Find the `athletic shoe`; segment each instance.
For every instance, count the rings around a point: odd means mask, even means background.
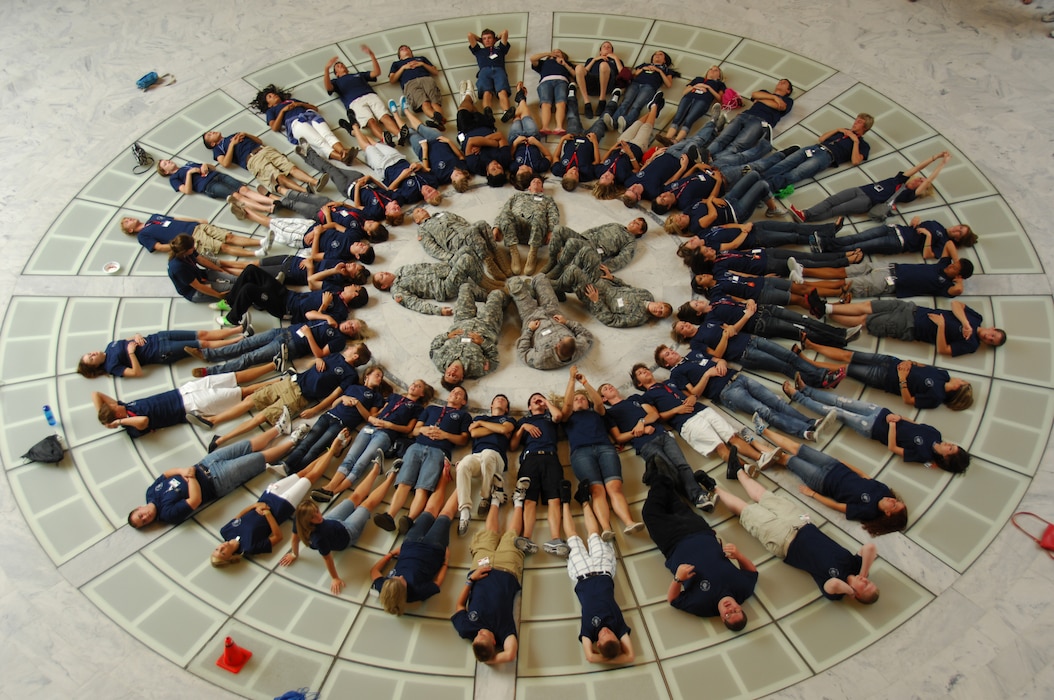
[[[394,114],[398,112],[398,103],[393,99],[389,99],[387,104],[388,106],[389,112]]]
[[[412,526],[415,521],[407,516],[401,516],[398,522],[397,529],[399,535],[405,535]]]
[[[393,462],[385,474],[386,477],[389,474],[397,474],[403,464],[403,458],[396,458]],[[380,450],[377,451],[380,453]],[[383,462],[380,463],[383,464]]]
[[[559,538],[557,538],[547,542],[542,545],[542,548],[545,553],[565,558],[569,555],[570,549],[564,540]]]
[[[846,329],[846,343],[856,339],[860,334],[863,328],[863,325],[857,325]]]
[[[226,315],[221,315],[216,318],[217,324],[222,328],[233,328],[238,325],[231,322],[227,319]]]
[[[766,218],[780,218],[784,216],[784,211],[778,208],[773,209],[766,209],[765,214]]]
[[[244,314],[240,325],[243,329],[243,333],[246,337],[250,337],[255,334],[255,330],[251,327],[251,312],[247,310]]]
[[[737,432],[737,436],[741,439],[748,444],[751,444],[756,436],[754,432],[748,427],[745,426]]]
[[[575,501],[582,505],[591,500],[590,493],[590,484],[588,480],[581,480],[573,496]],[[571,485],[569,481],[567,485]]]
[[[516,549],[522,552],[526,555],[535,554],[538,550],[538,545],[528,538],[521,536],[517,536],[514,541],[514,545]]]
[[[738,448],[732,444],[729,449],[729,455],[726,467],[726,479],[732,480],[736,480],[738,472],[743,468],[743,464],[738,455]]]
[[[656,108],[656,114],[660,113],[666,104],[663,93],[661,91],[656,93],[652,100],[649,103],[649,107],[653,104]]]
[[[499,506],[507,502],[508,497],[503,488],[499,485],[493,487],[490,497],[488,500],[488,505],[495,504]]]
[[[829,411],[817,424],[815,430],[817,437],[817,441],[827,441],[838,429],[837,414],[833,411]]]
[[[792,256],[787,259],[787,263],[789,270],[789,279],[793,282],[799,284],[804,284],[803,266],[798,263],[796,259]]]
[[[594,119],[594,112],[593,108],[592,103],[587,100],[584,106],[584,116],[588,119]]]
[[[507,123],[513,119],[515,115],[515,109],[509,108],[502,114],[501,119],[502,123]]]
[[[572,497],[571,486],[571,482],[568,480],[563,480],[560,484],[560,495],[559,495],[561,503],[566,504],[570,503]]]
[[[301,138],[298,141],[294,149],[298,156],[306,158],[310,149],[305,139]],[[347,125],[347,130],[351,132],[350,124],[348,124],[346,120],[341,119],[338,123],[342,126]]]
[[[822,239],[815,234],[809,234],[809,241],[810,247],[812,252],[817,253],[823,252],[823,246]]]
[[[610,111],[605,110],[602,115],[602,118],[606,126],[610,130],[615,130],[615,124],[612,118],[612,115]]]
[[[835,370],[831,370],[827,372],[821,384],[821,388],[828,389],[837,387],[847,374],[846,369],[844,366]]]
[[[305,423],[300,425],[295,429],[292,432],[290,436],[291,440],[294,445],[299,444],[303,439],[311,430],[311,425]]]
[[[288,351],[287,346],[283,342],[279,350],[272,359],[276,372],[283,373],[289,368]]]
[[[776,447],[772,450],[766,452],[762,452],[757,462],[757,466],[759,470],[763,470],[769,466],[782,452],[781,448]],[[755,474],[750,474],[751,476],[755,476]]]
[[[794,219],[800,223],[804,223],[806,219],[805,213],[794,205],[789,205],[789,208]]]
[[[214,435],[207,448],[208,453],[212,453],[219,447],[218,443],[219,437],[218,435]]]
[[[317,183],[314,187],[316,192],[322,189],[329,183],[330,177],[328,173],[322,173],[317,179]]]
[[[214,425],[211,421],[207,420],[199,411],[192,411],[185,414],[187,422],[207,430],[213,429]]]
[[[383,139],[385,143],[390,147],[395,147],[395,140],[392,134],[386,131],[383,134]]]
[[[604,530],[600,535],[602,542],[610,542],[614,540],[617,534],[612,530]]]
[[[459,512],[459,517],[457,533],[459,537],[463,537],[467,532],[471,520],[470,509],[466,508],[462,508]]]
[[[642,531],[645,527],[645,524],[642,522],[635,522],[630,524],[624,528],[624,535],[632,535]]]
[[[409,136],[410,132],[407,126],[403,125],[400,128],[398,143],[399,146],[405,146],[409,140]]]
[[[270,463],[266,464],[266,470],[280,479],[288,476],[285,464],[280,462],[278,463]]]
[[[717,495],[715,490],[708,490],[699,496],[696,501],[696,507],[703,511],[708,513],[713,511],[718,500]]]
[[[408,106],[408,102],[407,98],[404,94],[400,99],[399,106],[399,112],[401,115],[405,115],[406,110]]]
[[[352,146],[350,147],[346,147],[346,151],[344,157],[340,160],[346,165],[352,165],[360,150],[356,147]]]
[[[625,116],[620,116],[616,121],[617,127],[620,133],[625,131],[627,127],[627,121]]]
[[[529,477],[522,477],[517,480],[513,498],[514,505],[522,505],[525,500],[527,490],[530,487],[531,481]]]
[[[281,415],[275,423],[273,427],[281,434],[290,435],[291,433],[291,421],[292,421],[288,407],[283,407]]]
[[[231,308],[227,302],[223,298],[218,301],[210,304],[209,303],[208,308],[215,311],[223,312],[227,312],[231,310]]]
[[[615,88],[610,95],[609,100],[611,103],[618,104],[623,94],[622,88]]]
[[[373,521],[377,526],[386,531],[391,532],[396,531],[396,524],[392,516],[385,512],[374,514]]]
[[[310,496],[313,501],[319,503],[327,503],[333,500],[334,493],[328,489],[320,488],[321,489],[316,489],[311,492]]]
[[[753,423],[755,431],[760,437],[764,432],[769,426],[768,422],[763,419],[757,411],[752,416]]]

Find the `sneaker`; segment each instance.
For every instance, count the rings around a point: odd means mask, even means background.
[[[714,483],[709,475],[705,470],[700,469],[693,472],[693,479],[705,490],[710,490],[713,486]]]
[[[616,121],[617,127],[620,133],[625,131],[627,127],[627,121],[625,116],[620,116]]]
[[[738,455],[738,448],[734,445],[729,448],[729,455],[726,468],[726,479],[732,480],[736,480],[738,472],[743,468],[743,464]]]
[[[264,258],[267,254],[267,250],[261,246],[257,248],[254,252],[254,256],[258,258]]]
[[[207,449],[208,453],[214,452],[219,446],[218,444],[219,436],[215,435],[210,442]]]
[[[863,327],[862,325],[857,325],[846,329],[846,343],[856,339],[862,331]]]
[[[477,508],[477,514],[481,517],[486,517],[489,512],[491,504],[491,499],[489,495],[481,498]]]
[[[399,106],[399,112],[401,115],[405,115],[406,110],[408,106],[408,102],[407,98],[404,94],[400,99]]]
[[[806,295],[806,300],[811,315],[821,320],[826,314],[826,307],[824,302],[819,295],[815,288],[810,288]]]
[[[488,500],[488,505],[495,504],[499,506],[507,502],[508,497],[504,490],[501,486],[495,486],[492,490],[491,494]]]
[[[284,373],[289,368],[288,347],[283,343],[279,350],[272,359],[275,369],[279,373]]]
[[[471,81],[467,80],[462,80],[459,84],[459,92],[463,101],[466,96],[471,97]]]
[[[821,388],[826,389],[837,387],[847,374],[846,369],[844,366],[836,370],[831,370],[827,372],[821,384]]]
[[[522,477],[517,480],[514,492],[513,499],[514,504],[522,505],[525,500],[527,490],[529,489],[532,480],[528,477]]]
[[[413,525],[414,521],[407,516],[401,516],[398,522],[397,529],[399,535],[405,535]]]
[[[620,100],[623,94],[623,90],[620,88],[615,88],[612,92],[609,98],[609,102],[617,104]]]
[[[604,542],[610,542],[614,540],[617,534],[612,530],[604,530],[600,535],[601,540]]]
[[[250,323],[243,321],[242,326],[242,333],[244,338],[249,338],[255,335],[255,330],[254,326]]]
[[[209,304],[208,308],[212,310],[226,313],[232,309],[224,299],[220,299],[219,301]]]
[[[666,104],[663,93],[661,91],[656,93],[652,100],[649,103],[649,107],[653,104],[656,108],[656,114],[660,113]]]
[[[822,239],[815,234],[809,234],[809,242],[810,248],[812,252],[817,253],[824,252],[823,249]]]
[[[696,507],[705,512],[711,512],[714,510],[717,500],[717,496],[715,490],[709,490],[701,494],[696,501]]]
[[[756,434],[748,427],[744,426],[737,432],[737,436],[741,439],[748,444],[751,444],[756,436]]]
[[[302,138],[297,140],[298,141],[294,149],[298,156],[306,158],[310,149],[308,143]],[[347,129],[350,133],[350,124],[347,124],[346,120],[341,119],[338,123],[342,126],[347,125]]]
[[[610,130],[615,130],[615,124],[613,120],[611,112],[606,111],[602,114],[602,118],[606,126]]]
[[[395,140],[392,134],[386,131],[383,134],[383,139],[385,143],[390,147],[394,148],[395,144]]]
[[[758,412],[754,412],[752,416],[753,426],[754,424],[754,430],[759,436],[763,435],[765,430],[769,427],[769,423],[762,418]]]
[[[542,545],[542,550],[546,553],[565,558],[570,554],[570,549],[564,540],[559,538],[557,538],[547,542]]]
[[[305,423],[300,425],[295,429],[292,432],[290,436],[292,443],[295,445],[301,442],[305,436],[311,431],[311,425]]]
[[[207,430],[211,430],[214,426],[212,422],[208,420],[198,411],[191,411],[186,414],[186,420],[187,422]]]
[[[789,279],[793,282],[799,284],[803,284],[804,282],[803,266],[792,256],[787,259],[787,263],[789,270]]]
[[[752,464],[747,464],[743,467],[747,473],[751,478],[755,479],[759,476],[761,472],[761,468],[759,466]]]
[[[593,107],[591,102],[586,101],[584,108],[584,116],[588,119],[594,119],[594,112]]]
[[[827,441],[838,429],[837,414],[833,411],[829,411],[826,415],[822,417],[815,427],[816,437],[817,441]]]
[[[805,223],[806,219],[805,213],[794,205],[788,205],[792,215],[796,221],[800,223]]]
[[[292,421],[288,407],[283,407],[281,415],[277,421],[275,422],[273,427],[277,430],[279,434],[290,435],[291,433],[291,423]]]
[[[471,521],[470,511],[467,507],[460,510],[457,533],[459,537],[463,537],[467,533],[469,525]]]
[[[288,476],[286,469],[286,465],[280,462],[278,463],[270,463],[266,464],[266,470],[280,479]]]
[[[623,531],[625,535],[632,535],[642,531],[645,529],[645,524],[642,522],[635,522],[626,526]]]
[[[563,480],[560,484],[560,501],[564,504],[570,503],[572,497],[571,486],[571,482],[568,480]]]
[[[765,214],[766,218],[780,218],[784,216],[784,211],[780,209],[777,208],[773,209],[766,209]]]
[[[396,524],[392,516],[385,512],[374,514],[373,521],[377,526],[386,531],[391,532],[396,531]]]
[[[767,468],[776,458],[782,454],[782,448],[777,447],[772,450],[766,452],[762,452],[757,462],[758,469],[763,470]]]
[[[359,152],[359,148],[352,146],[346,147],[345,154],[341,159],[344,164],[349,166],[353,164]]]
[[[324,488],[320,488],[312,491],[310,496],[313,501],[317,503],[327,503],[333,500],[334,496],[333,492]]]
[[[538,545],[528,538],[521,536],[517,536],[514,541],[514,545],[516,549],[522,552],[526,555],[535,554],[539,550]]]
[[[578,487],[575,492],[573,497],[575,501],[582,505],[591,500],[590,491],[590,482],[587,480],[581,480]]]
[[[409,131],[408,126],[404,125],[400,127],[400,131],[398,141],[398,146],[405,146],[409,140]]]
[[[403,458],[398,458],[394,460],[385,473],[385,476],[392,474],[397,474],[403,464]],[[383,460],[379,463],[383,465]]]
[[[793,194],[795,190],[793,185],[787,185],[774,194],[774,197],[781,200],[786,198]]]
[[[502,123],[507,123],[513,119],[515,115],[515,111],[513,108],[509,108],[502,114],[501,119]]]
[[[398,103],[393,99],[389,99],[387,104],[389,112],[394,114],[398,112]]]

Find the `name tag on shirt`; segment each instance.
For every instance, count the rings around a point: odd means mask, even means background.
[[[552,333],[552,329],[550,328],[545,328],[540,334],[544,336]]]
[[[623,308],[625,305],[624,299],[620,297],[616,299],[616,304],[619,308]]]
[[[462,343],[471,343],[473,342],[471,338],[467,336],[465,336],[460,339]]]

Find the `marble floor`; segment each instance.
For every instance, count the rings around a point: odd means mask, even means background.
[[[0,266],[0,454],[10,488],[1,490],[0,624],[12,647],[0,661],[0,697],[139,696],[144,688],[161,697],[241,695],[270,698],[291,687],[312,686],[331,698],[349,687],[393,695],[558,697],[632,692],[643,697],[687,697],[702,688],[719,697],[1048,697],[1054,684],[1044,630],[1050,626],[1050,560],[1006,521],[1022,508],[1052,516],[1050,430],[1054,412],[1049,234],[1044,225],[1051,138],[1031,125],[1048,123],[1054,97],[1042,11],[1011,2],[782,3],[779,10],[748,0],[699,15],[682,6],[543,2],[525,13],[487,0],[402,13],[349,10],[346,4],[317,2],[314,17],[244,4],[185,3],[178,18],[150,5],[101,2],[75,11],[52,3],[14,4],[0,13],[15,30],[4,45],[2,233],[12,239]],[[797,86],[795,111],[780,127],[777,146],[805,143],[863,110],[876,115],[871,158],[860,170],[829,171],[794,194],[797,203],[889,173],[945,148],[956,157],[938,182],[938,195],[906,208],[902,214],[970,222],[982,237],[969,255],[981,274],[968,282],[966,301],[1011,333],[1007,347],[940,364],[974,381],[977,405],[965,412],[923,411],[920,415],[976,456],[968,476],[960,479],[892,463],[885,452],[843,429],[824,449],[865,469],[902,493],[913,514],[907,532],[879,539],[882,603],[868,608],[819,600],[811,580],[770,558],[721,507],[710,522],[758,562],[761,578],[747,631],[739,635],[671,610],[661,597],[668,577],[647,537],[618,537],[622,565],[617,594],[633,630],[638,659],[632,667],[599,673],[584,664],[574,642],[578,610],[558,560],[540,555],[529,560],[521,609],[521,655],[515,672],[479,672],[445,621],[458,592],[451,587],[400,621],[386,617],[358,575],[339,599],[325,592],[326,571],[317,557],[279,571],[276,554],[224,571],[206,563],[220,526],[267,485],[263,476],[178,528],[141,533],[124,526],[124,515],[156,473],[195,460],[211,436],[190,427],[173,428],[135,444],[98,426],[86,397],[92,389],[128,398],[162,391],[189,379],[190,362],[153,370],[136,381],[85,380],[72,371],[83,350],[141,330],[209,327],[209,313],[173,297],[162,263],[115,229],[119,217],[159,211],[206,218],[234,231],[261,235],[209,199],[178,197],[158,176],[132,174],[128,145],[137,139],[158,157],[203,160],[200,133],[210,128],[253,131],[288,152],[244,106],[259,85],[278,81],[337,117],[316,76],[334,53],[363,68],[359,44],[370,43],[385,68],[401,42],[421,49],[443,68],[448,104],[458,81],[471,75],[462,35],[485,25],[511,29],[510,75],[523,73],[525,56],[557,46],[576,58],[591,53],[599,38],[611,38],[624,58],[667,48],[686,77],[719,61],[741,93],[789,76]],[[448,325],[375,298],[361,314],[376,332],[367,342],[398,383],[438,377],[426,356],[428,340]],[[583,365],[587,375],[628,387],[625,371],[668,335],[654,325],[630,331],[597,330],[599,343]],[[651,229],[624,278],[676,303],[689,297],[685,274],[668,274],[676,242],[660,232],[661,220],[648,213]],[[515,319],[508,317],[502,340],[504,367],[469,387],[474,407],[499,390],[521,405],[530,389],[562,390],[565,376],[514,366]],[[24,464],[18,455],[47,431],[38,406],[55,406],[72,451],[58,467]],[[556,192],[568,226],[629,218],[621,204]],[[508,193],[479,187],[441,206],[471,219],[491,217]],[[396,540],[373,527],[337,566],[362,572]],[[380,250],[376,270],[425,259],[406,225]],[[246,672],[234,677],[212,665],[228,633],[256,653]],[[813,521],[852,549],[868,539],[862,530],[812,503]],[[928,349],[864,336],[852,346],[934,362]],[[637,457],[623,455],[628,498],[637,513],[645,496]],[[131,84],[150,67],[176,75],[177,83],[141,95]],[[467,540],[453,540],[454,580],[468,569]],[[318,37],[319,16],[338,20],[340,30]],[[794,481],[779,473],[765,483],[794,493]],[[115,276],[100,270],[108,260],[121,263]],[[719,474],[717,461],[698,459],[697,465]],[[846,385],[841,392],[884,400]]]

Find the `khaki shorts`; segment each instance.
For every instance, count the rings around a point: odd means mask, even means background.
[[[800,517],[805,513],[800,505],[771,493],[765,493],[760,502],[746,506],[740,515],[740,524],[748,533],[760,542],[771,553],[781,559],[785,558],[789,545],[797,534],[797,530],[807,522]]]
[[[470,546],[473,569],[478,568],[478,561],[485,557],[489,558],[491,567],[514,575],[518,582],[522,582],[524,553],[515,548],[516,533],[510,530],[501,535],[489,530],[480,530],[474,535]]]
[[[376,93],[369,93],[358,98],[351,103],[350,108],[354,111],[357,123],[362,128],[366,128],[369,121],[374,118],[380,121],[382,117],[389,114],[387,106]]]
[[[307,401],[303,396],[298,385],[286,377],[277,382],[264,386],[252,394],[254,411],[264,414],[265,420],[273,426],[281,416],[283,408],[288,408],[291,416],[296,417],[307,405]]]
[[[412,109],[416,111],[421,109],[422,104],[427,101],[438,107],[441,106],[441,92],[434,78],[430,76],[422,76],[409,81],[404,88],[404,93]]]
[[[192,236],[195,246],[196,251],[203,254],[213,256],[220,254],[222,245],[225,244],[229,232],[210,223],[200,224],[194,229]]]
[[[246,164],[246,169],[254,175],[256,179],[263,183],[270,189],[275,189],[279,175],[289,175],[295,165],[284,155],[272,147],[268,146],[263,146],[250,156]]]

